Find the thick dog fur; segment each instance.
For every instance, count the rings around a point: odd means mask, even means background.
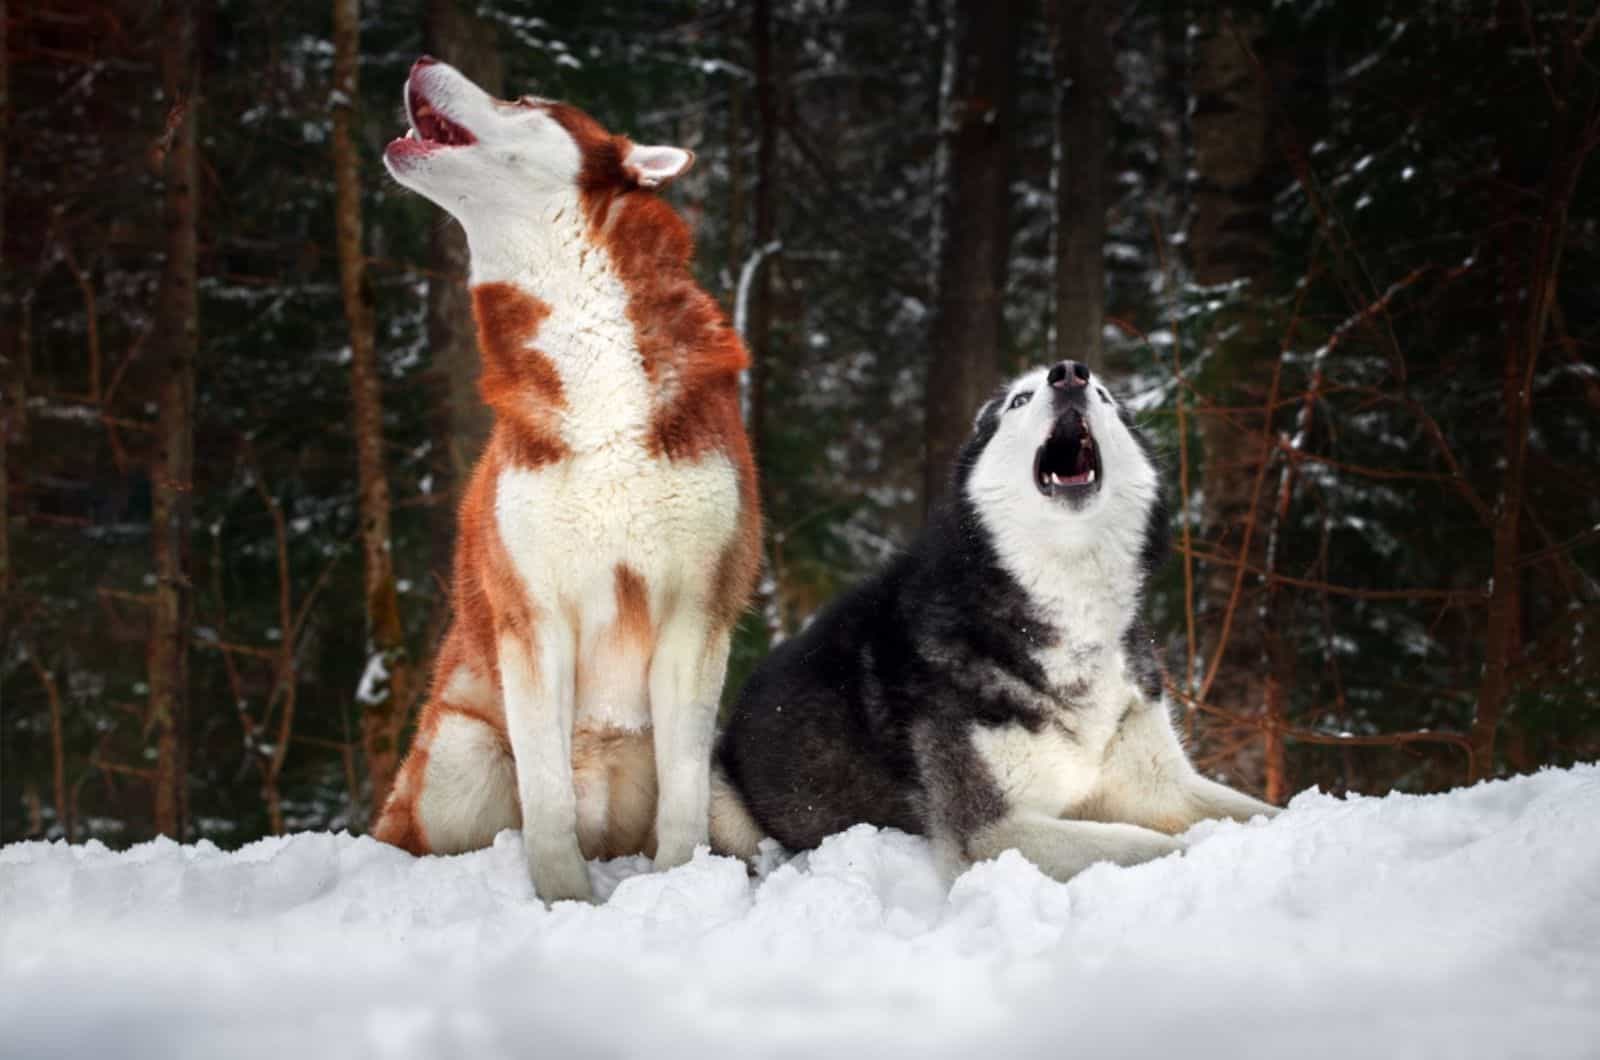
[[[416,853],[452,853],[487,845],[501,828],[521,827],[535,890],[545,900],[591,896],[584,858],[652,852],[659,867],[684,863],[707,837],[710,751],[732,626],[748,599],[759,566],[759,517],[755,476],[739,410],[738,377],[748,356],[718,307],[691,277],[688,227],[652,190],[688,168],[693,156],[677,148],[636,146],[568,105],[536,99],[496,101],[448,65],[423,59],[413,69],[404,95],[412,131],[384,153],[391,175],[455,215],[467,236],[482,365],[481,390],[496,423],[460,505],[450,628],[438,659],[430,700],[374,835]]]
[[[1059,880],[1099,860],[1135,864],[1181,848],[1176,836],[1201,819],[1275,813],[1273,807],[1196,774],[1182,749],[1161,692],[1151,640],[1138,621],[1143,582],[1165,553],[1166,516],[1156,469],[1130,418],[1084,366],[1067,363],[1021,376],[983,407],[955,468],[950,494],[913,547],[888,568],[827,607],[803,633],[774,651],[744,689],[718,745],[711,828],[717,849],[750,858],[762,836],[799,850],[860,821],[927,834],[949,874],[1013,847]],[[1046,440],[1065,438],[1096,465],[1081,484],[1044,473]],[[1086,428],[1094,445],[1080,451]]]

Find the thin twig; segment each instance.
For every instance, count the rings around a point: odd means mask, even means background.
[[[1468,776],[1473,775],[1474,753],[1469,738],[1462,734],[1446,731],[1424,729],[1378,734],[1333,733],[1293,726],[1280,726],[1284,737],[1295,742],[1343,746],[1398,746],[1413,743],[1440,743],[1458,747],[1467,755]],[[1271,724],[1267,719],[1246,717],[1199,700],[1190,700],[1194,709],[1226,720],[1235,726],[1262,729]],[[1188,699],[1178,690],[1168,685],[1167,693],[1182,702]]]
[[[1268,581],[1336,595],[1369,600],[1425,600],[1440,599],[1458,603],[1482,603],[1482,593],[1462,590],[1415,588],[1392,590],[1368,589],[1291,576],[1267,570],[1236,557],[1205,549],[1193,549],[1193,556],[1201,561],[1234,568],[1242,573],[1254,574]]]
[[[1271,461],[1266,455],[1270,450],[1272,423],[1268,414],[1262,426],[1262,442],[1263,456],[1257,469],[1233,582],[1214,653],[1197,697],[1199,701],[1204,702],[1221,669],[1222,658],[1228,644],[1234,617],[1243,588],[1243,583],[1255,529],[1263,484]],[[1268,409],[1276,404],[1278,395],[1283,364],[1281,356],[1274,363],[1267,404]]]
[[[1184,584],[1186,651],[1184,671],[1184,687],[1187,692],[1194,689],[1194,663],[1198,654],[1191,535],[1190,485],[1187,416],[1184,392],[1186,388],[1182,365],[1181,335],[1181,321],[1173,319],[1173,372],[1177,385],[1175,396],[1179,459],[1180,514],[1179,518]],[[1169,279],[1168,288],[1173,289],[1164,248],[1164,241],[1158,217],[1152,208],[1150,217],[1160,270]],[[1193,719],[1192,714],[1189,719],[1191,731]]]

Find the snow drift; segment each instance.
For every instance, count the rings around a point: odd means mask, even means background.
[[[1306,792],[1272,823],[1206,823],[1193,830],[1187,853],[1128,870],[1100,864],[1063,886],[1012,854],[974,868],[946,890],[921,839],[860,826],[752,881],[738,862],[706,855],[669,874],[647,874],[638,858],[591,867],[604,906],[534,901],[515,834],[474,855],[417,859],[362,837],[312,833],[258,842],[236,852],[157,841],[117,854],[97,844],[23,843],[0,850],[0,1054],[21,1057],[60,1055],[280,1057],[850,1055],[1217,1055],[1595,1056],[1600,1050],[1600,765],[1586,765],[1434,796],[1337,799]]]

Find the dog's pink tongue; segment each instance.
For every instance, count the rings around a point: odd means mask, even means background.
[[[1050,480],[1053,485],[1061,486],[1082,485],[1093,481],[1095,474],[1093,468],[1066,476],[1051,472]]]

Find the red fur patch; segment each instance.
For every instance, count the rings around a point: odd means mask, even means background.
[[[477,324],[482,367],[480,384],[486,403],[497,408],[509,390],[516,397],[528,394],[558,406],[564,403],[563,387],[556,367],[532,344],[542,323],[551,313],[550,305],[509,283],[493,282],[476,285],[472,290],[474,316]]]
[[[721,628],[730,628],[736,624],[747,605],[759,577],[762,562],[761,519],[754,470],[747,474],[741,474],[740,487],[741,498],[739,517],[734,538],[724,549],[713,575],[708,605]]]
[[[457,621],[471,640],[474,654],[487,661],[486,673],[496,673],[497,637],[509,634],[528,641],[531,650],[537,619],[526,588],[500,535],[495,514],[495,490],[504,468],[529,466],[522,436],[498,420],[487,448],[474,473],[459,510],[453,599]]]
[[[556,366],[533,344],[540,327],[551,311],[551,306],[508,282],[481,283],[472,289],[474,315],[477,323],[481,361],[480,389],[485,401],[497,414],[497,433],[503,433],[502,446],[513,464],[532,468],[558,460],[568,454],[559,432],[560,410],[566,406],[564,387]]]
[[[617,612],[616,625],[617,638],[648,646],[653,638],[654,630],[650,612],[648,589],[644,580],[636,571],[624,564],[618,564],[615,568],[615,591]]]

